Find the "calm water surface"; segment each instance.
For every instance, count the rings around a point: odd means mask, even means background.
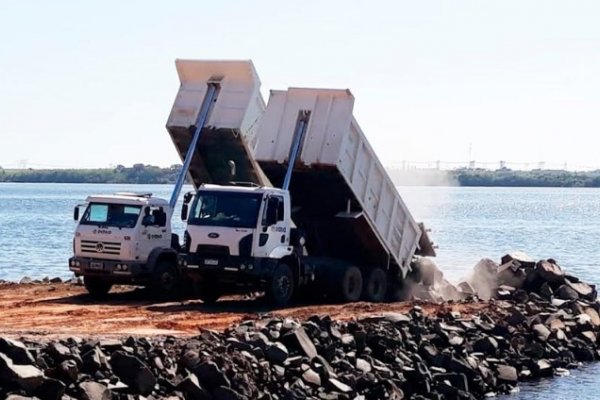
[[[399,191],[417,220],[425,222],[439,248],[437,262],[450,280],[456,281],[467,274],[481,257],[488,257],[498,261],[504,253],[514,250],[522,250],[537,258],[553,257],[571,273],[596,285],[600,280],[596,272],[600,270],[600,225],[597,220],[600,213],[600,189],[518,188],[400,187]],[[66,262],[72,251],[72,236],[75,225],[72,219],[73,206],[84,201],[87,195],[112,193],[118,191],[148,191],[168,200],[172,186],[168,185],[45,184],[24,184],[0,183],[0,279],[18,280],[25,275],[36,278],[59,276],[65,278],[70,276]],[[570,377],[542,381],[532,385],[521,385],[521,393],[508,397],[514,399],[558,398],[587,400],[600,398],[595,389],[599,383],[600,364],[593,364],[572,373]],[[181,235],[184,228],[177,209],[173,221],[175,232]]]

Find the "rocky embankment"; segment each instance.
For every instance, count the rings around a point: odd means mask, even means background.
[[[222,332],[203,330],[195,338],[157,337],[131,337],[118,340],[72,338],[43,344],[0,338],[0,395],[10,399],[36,398],[43,399],[305,399],[474,399],[514,390],[518,381],[564,375],[584,361],[593,361],[600,358],[597,336],[600,330],[600,305],[596,300],[595,288],[567,275],[553,260],[533,262],[525,257],[508,256],[500,266],[487,259],[478,264],[472,277],[458,288],[461,293],[476,292],[482,275],[487,275],[487,287],[498,299],[491,299],[483,311],[464,315],[441,307],[437,314],[427,315],[417,301],[407,313],[388,313],[353,321],[336,321],[327,316],[314,316],[301,321],[269,315],[249,319]]]

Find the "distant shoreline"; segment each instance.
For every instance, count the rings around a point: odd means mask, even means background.
[[[596,188],[600,187],[600,170],[587,172],[558,170],[535,170],[525,171],[504,169],[500,170],[468,169],[461,169],[448,171],[431,169],[403,169],[389,168],[388,172],[394,184],[401,186],[450,186],[473,187],[585,187]],[[181,166],[175,165],[165,168],[150,165],[134,164],[131,168],[120,165],[114,168],[88,169],[4,169],[0,167],[0,182],[21,183],[79,183],[90,184],[94,183],[105,184],[169,184],[174,183]]]

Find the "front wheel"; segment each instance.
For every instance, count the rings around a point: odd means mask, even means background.
[[[166,261],[160,261],[156,266],[152,277],[151,288],[154,295],[161,298],[165,298],[173,296],[175,293],[179,283],[179,276],[176,268],[173,264]]]
[[[112,287],[112,283],[97,277],[85,276],[84,279],[84,285],[90,296],[94,298],[102,298],[106,296]]]
[[[293,272],[289,265],[283,263],[279,263],[276,268],[270,281],[268,282],[266,290],[266,295],[270,303],[278,307],[284,307],[290,302],[293,296],[295,287]]]

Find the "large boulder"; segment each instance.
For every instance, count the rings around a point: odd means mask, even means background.
[[[156,378],[145,363],[138,358],[123,351],[119,350],[112,354],[110,360],[110,364],[116,376],[132,389],[134,392],[145,396],[151,393],[156,383]]]
[[[43,382],[45,378],[43,372],[33,365],[22,365],[14,364],[10,358],[4,354],[0,352],[0,382],[8,382],[16,385],[28,393],[33,393]]]

